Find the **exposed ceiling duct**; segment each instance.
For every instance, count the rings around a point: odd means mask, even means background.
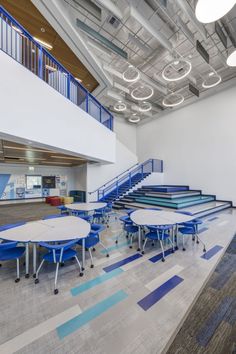
[[[103,7],[107,9],[110,13],[114,14],[119,20],[122,20],[123,16],[122,12],[121,11],[118,6],[117,6],[110,0],[96,0],[97,2],[98,3]]]
[[[132,16],[135,20],[139,22],[141,26],[142,26],[155,38],[156,38],[159,43],[164,47],[171,52],[173,51],[173,47],[170,41],[166,38],[164,34],[163,34],[154,27],[138,10],[131,3],[130,10],[130,16]]]
[[[82,21],[77,18],[76,20],[76,24],[80,30],[81,30],[89,36],[101,43],[101,44],[105,46],[118,55],[126,59],[128,58],[128,54],[120,48],[99,33],[89,26],[87,25]]]
[[[90,0],[73,0],[75,4],[82,8],[83,10],[87,11],[87,12],[98,20],[101,21],[101,17],[102,13],[101,8],[96,5],[95,3]]]
[[[207,40],[207,33],[205,27],[197,20],[194,12],[189,4],[186,0],[176,0],[176,1],[178,5],[191,22],[199,32],[204,39],[205,40]]]

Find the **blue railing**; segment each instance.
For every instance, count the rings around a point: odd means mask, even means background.
[[[88,193],[95,196],[93,197],[98,199],[96,200],[100,200],[110,193],[116,191],[116,195],[118,199],[119,196],[119,190],[122,184],[123,184],[128,181],[130,185],[130,188],[132,188],[132,179],[135,175],[140,174],[142,179],[143,178],[148,174],[152,172],[163,172],[163,160],[155,159],[149,159],[143,163],[135,165],[125,171],[112,179],[102,186],[95,190],[91,192]]]
[[[97,101],[97,99],[77,81],[69,71],[62,65],[40,44],[0,5],[0,49],[17,61],[47,83],[56,90],[101,123],[111,130],[113,130],[113,117],[111,113]]]

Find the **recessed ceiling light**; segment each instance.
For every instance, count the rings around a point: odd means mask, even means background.
[[[51,158],[63,159],[76,160],[84,160],[79,157],[68,157],[70,156],[66,157],[68,156],[63,156],[51,155]]]
[[[208,74],[210,78],[212,76],[216,73],[213,72],[211,72]]]
[[[75,76],[75,80],[81,83],[82,81],[82,80],[76,77]]]
[[[42,26],[40,30],[42,30],[40,31],[44,33],[45,32],[45,28],[43,27]]]
[[[236,65],[236,49],[228,56],[227,61],[226,60],[228,66],[235,67]]]
[[[236,1],[234,0],[198,0],[195,11],[196,16],[198,20],[199,21],[203,23],[210,23],[218,20],[228,13],[233,7],[235,5]]]
[[[52,50],[53,48],[54,47],[50,44],[36,37],[33,37],[36,42],[37,42],[47,49]]]
[[[179,63],[178,59],[177,61],[174,61],[175,66],[176,65],[180,64]]]
[[[140,117],[133,117],[135,118],[131,117],[127,119],[129,120],[128,121],[132,123],[138,123],[140,121]]]
[[[180,94],[176,93],[172,93],[170,94],[164,98],[162,102],[163,106],[168,107],[174,107],[179,105],[183,103],[184,101],[184,96]]]

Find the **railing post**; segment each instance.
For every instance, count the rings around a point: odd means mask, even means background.
[[[102,109],[100,104],[100,114],[99,121],[102,122]]]
[[[70,99],[70,95],[71,87],[70,88],[71,78],[69,72],[67,75],[67,98]]]
[[[41,46],[39,46],[38,49],[38,75],[42,80],[43,78],[43,51]]]
[[[131,180],[131,172],[129,172],[129,183],[130,189],[132,187]]]
[[[89,95],[87,91],[86,96],[86,112],[89,113]]]
[[[154,172],[154,159],[152,159],[152,172]]]
[[[141,172],[142,178],[143,180],[143,163],[141,167]]]
[[[117,199],[119,195],[118,194],[118,179],[116,182],[116,193]]]

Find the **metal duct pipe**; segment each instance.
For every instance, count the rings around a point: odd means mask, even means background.
[[[161,45],[171,52],[173,51],[173,47],[171,43],[161,32],[156,30],[150,23],[149,21],[145,19],[133,5],[131,5],[130,8],[130,16],[136,19],[152,36],[156,38]]]
[[[178,5],[184,13],[194,25],[196,28],[200,33],[205,40],[207,40],[207,34],[206,30],[202,24],[197,20],[194,12],[191,7],[186,0],[176,0],[176,1]]]
[[[97,0],[98,3],[105,8],[110,12],[116,16],[119,20],[122,20],[123,16],[123,15],[120,9],[110,0]]]

